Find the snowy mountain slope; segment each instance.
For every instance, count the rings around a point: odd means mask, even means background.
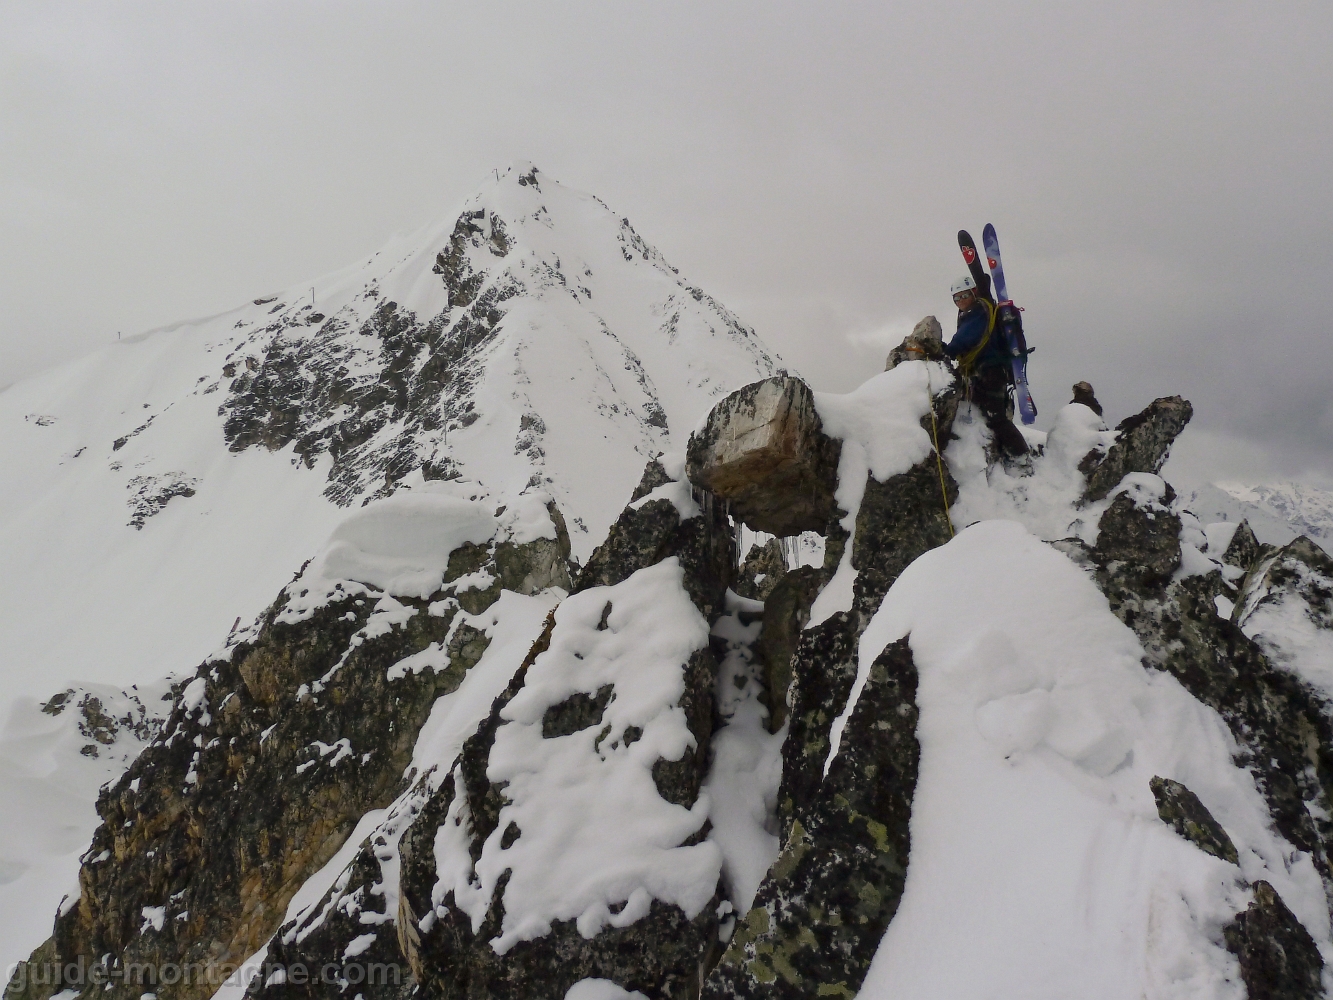
[[[585,558],[614,518],[647,459],[678,444],[717,395],[772,372],[776,363],[750,330],[706,294],[688,284],[624,221],[594,197],[573,191],[522,163],[496,175],[457,215],[396,241],[362,262],[215,317],[144,334],[0,392],[0,542],[8,571],[0,579],[6,645],[2,667],[9,691],[42,698],[69,677],[123,684],[187,668],[221,643],[236,620],[251,621],[342,518],[341,508],[388,490],[396,481],[463,477],[499,506],[531,487],[549,492],[564,513],[576,558]]]
[[[0,836],[0,962],[15,962],[41,943],[50,933],[50,917],[63,898],[78,898],[78,865],[100,820],[94,806],[101,785],[119,778],[131,761],[158,734],[172,703],[172,694],[166,682],[126,690],[94,685],[68,689],[41,703],[21,698],[13,705],[0,738],[0,801],[6,803]]]
[[[1284,545],[1303,533],[1327,550],[1333,549],[1333,493],[1294,483],[1281,483],[1250,486],[1232,483],[1206,485],[1192,492],[1182,503],[1183,507],[1194,512],[1203,522],[1246,520],[1260,541],[1274,545]]]
[[[1078,403],[1063,410],[1029,469],[991,462],[989,432],[939,368],[910,361],[844,396],[814,394],[822,433],[838,452],[825,564],[783,574],[765,602],[737,600],[735,534],[724,504],[688,488],[678,456],[650,463],[610,532],[567,589],[566,542],[540,488],[499,509],[464,482],[411,482],[352,513],[260,622],[242,629],[176,693],[168,725],[104,797],[80,906],[59,916],[56,940],[66,953],[119,964],[200,961],[218,970],[263,951],[268,970],[249,981],[248,997],[311,996],[285,970],[332,968],[348,985],[373,962],[438,995],[790,997],[1195,997],[1318,997],[1333,945],[1329,917],[1333,831],[1333,716],[1325,693],[1303,679],[1327,649],[1330,569],[1304,549],[1277,560],[1233,524],[1207,525],[1175,510],[1172,488],[1156,474],[1174,435],[1153,427],[1172,407],[1150,408],[1119,434]],[[781,623],[800,635],[778,686],[763,635]],[[1089,453],[1124,474],[1117,487],[1091,501],[1083,466]],[[366,1000],[401,998],[403,985],[357,981]],[[161,989],[162,1000],[208,1000],[212,989]],[[788,721],[770,734],[763,715],[782,698]],[[32,978],[23,1000],[52,995]],[[803,611],[783,591],[807,592]]]
[[[907,634],[921,675],[921,774],[912,815],[914,849],[901,909],[880,947],[861,995],[866,998],[963,996],[1028,997],[1244,997],[1237,962],[1225,949],[1220,930],[1245,903],[1244,883],[1267,879],[1300,917],[1327,957],[1333,957],[1327,905],[1319,872],[1274,831],[1252,775],[1235,765],[1236,741],[1220,717],[1194,699],[1174,678],[1142,667],[1143,651],[1133,633],[1107,611],[1105,599],[1073,563],[1011,521],[983,521],[914,563],[900,578],[861,640],[863,673],[887,642]],[[1169,775],[1199,794],[1241,853],[1239,869],[1198,849],[1162,823],[1148,784],[1154,775]],[[954,612],[959,604],[971,609],[963,623]],[[1016,575],[1027,582],[1022,589],[1008,585]]]

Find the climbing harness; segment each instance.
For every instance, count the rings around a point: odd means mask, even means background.
[[[997,318],[997,309],[990,301],[984,298],[978,298],[977,301],[980,306],[984,307],[987,313],[987,322],[985,332],[980,340],[975,346],[959,357],[957,366],[964,377],[970,380],[974,373],[974,365],[988,344],[996,326]]]

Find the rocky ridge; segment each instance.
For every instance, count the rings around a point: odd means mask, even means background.
[[[534,485],[523,510],[496,510],[454,493],[428,503],[448,525],[426,570],[367,528],[343,532],[265,614],[179,691],[166,729],[98,805],[104,819],[81,875],[82,899],[60,916],[47,952],[123,969],[133,962],[197,961],[220,969],[262,949],[264,972],[249,981],[249,994],[401,996],[575,996],[599,980],[606,996],[858,996],[912,881],[914,808],[924,773],[922,672],[935,663],[910,633],[875,647],[872,626],[907,567],[973,529],[959,520],[986,502],[1026,504],[1044,488],[1063,505],[1035,516],[1075,529],[1047,540],[1084,572],[1140,646],[1148,684],[1176,683],[1224,726],[1280,840],[1315,873],[1323,922],[1311,915],[1308,893],[1285,899],[1298,875],[1274,870],[1233,804],[1215,814],[1217,791],[1158,774],[1140,790],[1165,835],[1229,872],[1232,915],[1214,929],[1249,997],[1318,997],[1328,916],[1333,731],[1318,668],[1333,628],[1333,566],[1308,542],[1265,548],[1245,529],[1199,524],[1157,474],[1191,410],[1180,398],[1160,399],[1110,433],[1085,405],[1067,407],[1029,478],[978,460],[987,442],[942,367],[906,359],[845,398],[814,393],[791,377],[754,383],[717,405],[683,456],[653,458],[607,536],[577,568],[557,501]],[[741,568],[732,518],[758,531],[817,529],[826,540],[823,566],[789,568],[761,549]],[[781,769],[723,772],[748,711],[754,752],[776,747]],[[746,772],[761,815],[737,827],[713,796]],[[368,525],[405,495],[445,496],[424,482],[365,509]],[[37,1000],[55,992],[32,971],[7,994]],[[171,983],[156,990],[163,1000],[212,994]],[[318,983],[289,975],[295,968],[334,970]],[[368,983],[366,968],[401,972]],[[735,850],[744,833],[759,853]],[[108,993],[141,993],[115,981]]]

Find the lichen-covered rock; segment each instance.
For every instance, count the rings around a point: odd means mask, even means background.
[[[1107,497],[1128,473],[1158,473],[1168,457],[1171,445],[1191,418],[1193,412],[1191,404],[1180,396],[1158,398],[1141,412],[1125,419],[1116,426],[1118,436],[1103,458],[1095,451],[1086,456],[1079,468],[1088,475],[1083,499],[1093,502]]]
[[[926,551],[948,542],[951,532],[947,507],[957,502],[958,488],[946,468],[942,472],[933,454],[907,472],[893,476],[882,483],[869,476],[857,515],[852,543],[851,565],[857,572],[854,588],[854,607],[861,615],[860,628],[869,622],[893,583],[909,564]]]
[[[748,599],[766,601],[771,592],[788,571],[780,539],[771,538],[763,546],[753,545],[740,568],[734,588],[737,594]]]
[[[910,843],[909,824],[920,750],[916,738],[916,673],[907,639],[890,645],[875,661],[843,731],[839,750],[823,773],[829,753],[828,726],[845,703],[856,674],[852,623],[846,615],[839,615],[803,636],[791,735],[784,747],[784,774],[779,804],[788,829],[782,851],[761,887],[753,908],[739,921],[727,951],[704,985],[704,998],[842,996],[850,999],[857,994],[884,932],[897,909],[904,888]]]
[[[886,360],[885,371],[890,370],[907,361],[941,357],[943,350],[941,323],[932,315],[924,318],[916,324],[912,331],[899,346],[892,349]]]
[[[367,583],[297,577],[256,624],[241,632],[222,657],[203,663],[192,680],[180,686],[163,732],[99,798],[102,819],[80,873],[81,898],[56,919],[53,947],[63,961],[115,968],[189,966],[198,971],[190,980],[158,985],[162,998],[210,997],[227,972],[253,954],[276,931],[295,892],[334,856],[364,814],[387,805],[402,791],[418,733],[437,697],[454,690],[483,653],[489,639],[469,621],[464,602],[498,600],[503,579],[524,587],[567,579],[567,536],[522,541],[501,531],[491,543],[452,551],[443,587],[427,598],[392,595]],[[115,979],[112,994],[139,997],[143,985]]]
[[[366,954],[411,971],[409,983],[359,987],[368,1000],[402,997],[404,990],[425,990],[427,995],[508,997],[561,996],[581,978],[605,978],[653,996],[685,998],[698,991],[699,965],[717,937],[720,859],[699,804],[713,723],[716,664],[709,646],[706,612],[720,608],[735,565],[732,534],[719,508],[701,509],[655,460],[629,507],[582,571],[576,591],[548,619],[541,635],[458,756],[419,778],[324,899],[276,937],[266,961],[278,965],[338,963],[354,942],[373,939]],[[645,851],[691,887],[684,899],[650,878],[655,892],[636,890],[635,873],[612,866],[598,875],[597,864],[607,852],[588,845],[630,836],[644,809],[660,811],[653,850]],[[605,903],[562,914],[579,890],[571,889],[534,902],[533,888],[564,855],[543,859],[542,846],[550,837],[586,865],[580,881],[606,889]],[[630,806],[615,797],[631,786],[622,769],[636,759],[651,801]],[[255,981],[253,997],[324,996],[319,988]],[[578,783],[620,768],[619,784],[598,797]],[[670,697],[645,710],[642,691],[671,691],[667,678],[678,686]],[[680,828],[678,844],[660,840],[669,826]],[[527,764],[512,763],[525,745],[533,755]],[[575,772],[559,770],[572,755],[580,761]],[[660,651],[673,643],[681,647],[675,660]],[[555,795],[562,803],[541,805],[541,794]],[[564,799],[581,805],[560,815]],[[582,682],[560,680],[587,671]],[[680,644],[693,633],[693,651]],[[615,812],[614,824],[597,810]]]
[[[802,630],[809,620],[810,611],[824,578],[817,567],[803,566],[788,572],[775,587],[765,601],[763,625],[756,647],[763,665],[767,706],[769,710],[768,725],[770,732],[778,732],[787,719],[787,694],[792,678],[792,662]]]
[[[1059,546],[1079,562],[1086,559],[1113,612],[1136,633],[1145,651],[1146,664],[1173,674],[1190,693],[1220,714],[1242,748],[1237,762],[1252,771],[1278,831],[1298,850],[1308,852],[1328,886],[1333,887],[1329,859],[1333,846],[1333,824],[1326,817],[1333,815],[1333,726],[1326,701],[1295,674],[1273,666],[1260,647],[1232,621],[1219,615],[1214,598],[1230,592],[1219,571],[1176,578],[1166,570],[1178,559],[1178,543],[1171,543],[1172,517],[1164,516],[1158,503],[1143,497],[1138,505],[1118,496],[1100,522],[1097,545],[1089,550],[1076,540],[1065,540]]]
[[[1299,673],[1305,672],[1308,679],[1325,676],[1326,664],[1333,664],[1333,557],[1305,536],[1299,536],[1284,547],[1258,559],[1242,583],[1235,613],[1236,623],[1261,646],[1271,660]]]
[[[1181,564],[1180,517],[1169,508],[1175,494],[1168,485],[1159,499],[1136,498],[1125,492],[1115,498],[1100,519],[1097,549],[1099,559],[1107,565],[1119,563],[1116,576],[1119,584],[1136,592],[1164,586]]]
[[[685,585],[695,603],[710,621],[722,612],[725,590],[732,584],[736,560],[734,539],[721,505],[695,503],[688,483],[672,480],[656,459],[648,463],[635,500],[622,512],[603,543],[594,550],[579,575],[574,592],[620,583],[637,571],[675,554],[686,568]],[[651,488],[653,481],[662,484]]]
[[[1177,833],[1209,854],[1234,864],[1238,863],[1237,851],[1230,838],[1194,793],[1177,781],[1155,776],[1149,782],[1156,802],[1160,818],[1175,829]]]
[[[1246,570],[1255,565],[1265,553],[1265,545],[1259,541],[1247,521],[1241,521],[1234,532],[1230,541],[1222,556],[1222,561],[1231,566]]]
[[[840,442],[825,436],[811,390],[799,378],[774,377],[744,387],[719,402],[710,413],[704,426],[690,437],[687,454],[688,477],[695,486],[729,503],[731,514],[753,529],[779,536],[792,536],[808,530],[824,531],[834,510]]]
[[[1313,939],[1269,883],[1261,880],[1254,884],[1254,900],[1224,931],[1227,949],[1238,957],[1249,1000],[1314,1000],[1325,995],[1322,988],[1323,960]]]

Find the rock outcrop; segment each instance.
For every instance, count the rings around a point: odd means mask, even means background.
[[[788,723],[778,804],[781,853],[760,888],[753,908],[739,919],[733,940],[703,989],[706,996],[789,997],[816,995],[855,996],[903,890],[908,850],[908,829],[919,751],[916,741],[915,671],[906,639],[889,647],[876,661],[843,730],[838,752],[833,757],[833,722],[845,709],[857,676],[856,643],[881,600],[906,566],[928,549],[948,542],[950,530],[945,500],[956,501],[957,486],[933,453],[907,470],[879,480],[869,474],[849,533],[836,519],[829,522],[824,574],[807,567],[790,572],[769,597],[759,644],[765,664],[773,731]],[[840,565],[850,539],[851,608],[806,628],[817,587]],[[933,399],[938,440],[946,446],[958,400],[950,391]]]
[[[1084,497],[1088,502],[1104,499],[1130,472],[1157,474],[1169,456],[1170,447],[1193,415],[1192,405],[1180,396],[1159,398],[1138,414],[1126,418],[1116,426],[1117,438],[1103,458],[1095,451],[1086,456],[1080,467],[1088,476]]]
[[[1237,955],[1249,1000],[1314,1000],[1325,995],[1322,986],[1323,960],[1313,939],[1267,881],[1259,881],[1254,884],[1254,901],[1224,932],[1228,950]]]
[[[703,987],[704,998],[855,996],[903,892],[910,844],[909,824],[919,756],[916,734],[916,673],[907,639],[892,644],[876,659],[844,730],[841,745],[824,775],[824,765],[831,752],[824,723],[846,703],[856,674],[854,644],[849,642],[848,616],[841,615],[803,637],[801,663],[813,669],[799,675],[792,734],[784,748],[784,772],[778,807],[787,833],[783,849],[760,890],[754,906],[738,924],[726,953]]]
[[[1206,853],[1234,864],[1238,862],[1237,851],[1230,838],[1192,791],[1179,782],[1158,776],[1151,779],[1150,786],[1155,798],[1160,818],[1175,829],[1178,834],[1193,843]]]
[[[654,460],[633,500],[581,573],[574,595],[560,605],[503,692],[454,760],[444,760],[393,805],[389,819],[362,846],[347,875],[301,920],[282,929],[266,960],[277,967],[315,966],[361,947],[358,962],[401,963],[411,970],[412,987],[445,996],[560,996],[582,978],[605,978],[654,996],[687,998],[697,991],[700,963],[716,939],[720,898],[718,861],[697,805],[708,764],[717,666],[708,644],[708,620],[720,613],[735,565],[732,533],[720,506],[706,511]],[[565,882],[550,888],[562,865],[545,852],[550,841],[582,862],[610,849],[626,831],[607,828],[598,808],[617,810],[608,788],[581,787],[576,779],[628,782],[636,759],[648,784],[642,808],[665,826],[673,821],[683,832],[659,864],[689,884],[676,893],[662,887],[663,872],[610,871],[590,889],[596,899],[560,918],[545,908],[579,898],[579,889]],[[695,648],[655,663],[649,654],[689,624],[696,621]],[[324,996],[319,987],[255,983],[252,997]],[[665,682],[679,684],[679,693],[645,706],[636,685],[652,688]],[[392,983],[362,986],[364,997],[400,997],[408,987]],[[531,756],[511,774],[504,763],[526,747]],[[563,798],[571,799],[569,814],[556,815]]]
[[[943,333],[941,325],[937,318],[932,315],[924,318],[916,324],[912,331],[899,346],[892,349],[886,359],[885,370],[891,370],[904,362],[939,357],[943,349]]]
[[[753,383],[720,402],[690,443],[685,470],[665,456],[649,462],[625,509],[580,569],[571,564],[569,537],[557,508],[522,513],[467,509],[478,523],[451,541],[436,575],[385,570],[386,582],[328,575],[352,557],[331,547],[287,589],[259,623],[176,691],[171,719],[123,779],[107,789],[80,889],[33,963],[78,960],[122,971],[110,990],[89,986],[82,995],[139,998],[146,988],[123,977],[130,965],[196,964],[206,975],[196,983],[156,983],[160,1000],[206,1000],[222,971],[265,945],[264,972],[248,983],[249,1000],[563,997],[585,979],[669,999],[856,997],[905,894],[920,760],[937,664],[906,635],[861,658],[867,627],[909,564],[952,539],[959,488],[943,459],[959,400],[953,390],[935,393],[927,366],[902,365],[852,404],[819,399],[793,377]],[[1113,445],[1086,458],[1082,510],[1097,512],[1097,532],[1053,543],[1095,579],[1113,613],[1139,637],[1148,669],[1164,671],[1225,721],[1281,836],[1333,887],[1333,717],[1302,656],[1264,638],[1265,615],[1302,615],[1319,641],[1333,632],[1333,560],[1300,538],[1280,551],[1261,546],[1244,524],[1204,557],[1205,534],[1156,473],[1192,410],[1175,396],[1122,423]],[[1253,881],[1253,902],[1222,930],[1251,997],[1319,996],[1320,947],[1267,881]],[[1250,863],[1244,828],[1224,813],[1236,842],[1184,783],[1157,775],[1150,784],[1161,819],[1202,851],[1231,864]],[[729,869],[716,803],[717,765],[729,740],[756,787],[749,849],[773,860],[744,881]],[[782,537],[813,529],[825,536],[825,565],[789,568],[779,538],[756,547],[739,566],[734,520]],[[1076,581],[1129,650],[1126,669],[1138,675],[1133,645],[1065,562],[1025,535],[1024,539]],[[478,301],[462,260],[439,260],[462,309]],[[495,226],[466,238],[502,257],[509,237]],[[30,976],[9,1000],[48,1000],[55,988]],[[95,743],[101,716],[86,699],[82,709]],[[877,451],[870,432],[884,426],[899,438]],[[1080,481],[1067,460],[1070,512]],[[1025,688],[984,702],[1051,692]]]
[[[817,567],[803,566],[788,572],[768,596],[765,602],[764,623],[757,646],[764,673],[770,732],[780,731],[788,715],[787,698],[792,678],[792,661],[802,631],[809,620],[812,605],[824,581],[823,573]]]
[[[1215,597],[1232,593],[1219,571],[1174,579],[1180,563],[1179,517],[1162,506],[1170,488],[1163,484],[1158,499],[1117,497],[1103,515],[1096,547],[1086,553],[1095,568],[1095,579],[1107,596],[1111,610],[1140,637],[1150,665],[1173,674],[1198,700],[1215,709],[1225,719],[1243,750],[1243,762],[1255,773],[1258,786],[1268,802],[1276,828],[1298,849],[1309,852],[1326,881],[1330,880],[1329,852],[1333,845],[1333,825],[1314,816],[1333,815],[1333,728],[1325,701],[1296,675],[1275,667],[1257,644],[1230,620],[1219,615]],[[1079,557],[1077,544],[1066,550]]]
[[[740,568],[735,588],[737,594],[748,599],[765,601],[788,571],[786,560],[780,540],[774,538],[768,540],[763,546],[753,545]]]
[[[181,686],[162,733],[98,799],[102,819],[80,873],[80,895],[56,919],[52,949],[62,962],[107,969],[114,994],[138,997],[144,988],[126,970],[191,969],[193,975],[158,987],[160,997],[205,998],[275,932],[295,892],[333,858],[364,814],[389,804],[401,790],[419,733],[437,698],[456,689],[489,640],[473,619],[499,599],[502,589],[567,584],[568,537],[556,530],[556,537],[519,542],[499,532],[486,544],[467,543],[449,552],[441,588],[426,598],[394,595],[355,580],[329,581],[299,576],[223,656],[203,663],[192,680]],[[34,987],[21,995],[34,998],[48,994]]]
[[[698,488],[726,502],[732,515],[752,528],[781,537],[808,531],[825,531],[834,510],[840,443],[826,436],[810,390],[800,379],[788,376],[758,381],[728,396],[711,411],[704,426],[690,437],[687,461],[688,478]]]

